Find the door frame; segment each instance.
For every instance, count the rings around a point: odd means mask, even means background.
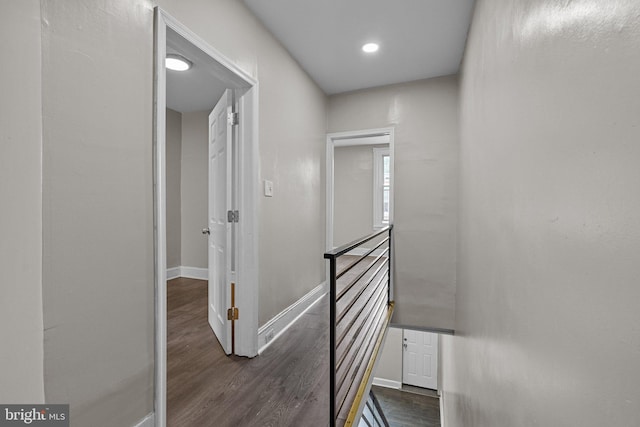
[[[334,249],[334,177],[334,166],[335,148],[338,147],[364,145],[371,145],[371,141],[368,141],[363,138],[368,138],[383,137],[388,139],[390,158],[390,183],[391,195],[395,198],[394,184],[395,180],[394,171],[394,127],[387,127],[385,128],[380,128],[328,133],[326,137],[326,236],[326,250],[330,251]],[[391,225],[394,219],[394,210],[395,204],[392,200],[388,219]],[[393,301],[394,289],[394,276],[390,277],[390,297]],[[393,257],[395,251],[392,243],[389,247]],[[330,276],[328,264],[326,270],[326,277]]]
[[[258,115],[258,81],[205,41],[159,7],[155,7],[154,59],[154,85],[153,162],[154,238],[155,329],[155,426],[162,427],[166,426],[167,352],[166,217],[166,73],[164,65],[168,29],[177,33],[215,61],[215,74],[229,83],[229,87],[236,90],[240,121],[238,129],[238,170],[237,207],[241,219],[237,225],[237,249],[238,259],[236,281],[236,292],[237,306],[242,308],[242,315],[236,323],[236,354],[251,357],[258,355],[258,295],[259,283],[258,268],[259,184]]]
[[[339,147],[365,145],[370,145],[373,143],[363,138],[382,137],[388,137],[389,150],[390,154],[390,173],[391,177],[390,184],[391,194],[395,196],[394,187],[394,127],[382,128],[349,131],[332,133],[328,133],[326,137],[326,251],[334,250],[333,244],[334,238],[333,232],[334,220],[334,164],[335,148]],[[389,222],[393,223],[395,203],[391,202],[389,217]]]

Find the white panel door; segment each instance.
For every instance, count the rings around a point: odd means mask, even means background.
[[[209,144],[208,217],[209,234],[208,241],[208,319],[209,323],[226,354],[231,354],[231,325],[227,318],[227,308],[231,307],[230,294],[232,241],[231,236],[231,224],[227,219],[227,211],[231,209],[232,185],[232,130],[227,118],[232,109],[232,91],[227,89],[209,116]]]
[[[438,335],[434,333],[420,331],[404,330],[403,335],[403,383],[405,384],[437,390],[437,382],[438,360]]]

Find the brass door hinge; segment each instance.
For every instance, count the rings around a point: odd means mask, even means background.
[[[232,307],[227,310],[227,319],[230,320],[238,320],[239,318],[239,311],[237,307]]]
[[[227,311],[227,318],[231,323],[231,345],[232,349],[230,353],[235,354],[235,320],[239,320],[239,311],[237,307],[235,307],[235,283],[231,281],[230,287],[231,285],[231,307]]]

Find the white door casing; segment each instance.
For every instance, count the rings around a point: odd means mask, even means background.
[[[231,354],[231,325],[227,318],[227,308],[231,307],[229,285],[232,279],[231,267],[232,241],[231,231],[232,223],[228,221],[227,212],[232,206],[232,142],[233,134],[232,127],[227,118],[232,109],[233,101],[233,94],[231,90],[227,89],[210,114],[209,121],[208,172],[209,176],[208,185],[208,225],[210,233],[208,237],[208,319],[209,323],[226,354]]]
[[[438,386],[437,382],[438,362],[438,335],[435,333],[420,331],[409,330],[405,329],[403,332],[403,383],[406,384],[436,390]]]
[[[259,113],[259,85],[257,80],[207,42],[162,9],[155,6],[154,43],[154,137],[153,158],[154,180],[153,190],[154,200],[154,238],[155,328],[155,361],[154,423],[156,427],[166,427],[167,363],[167,330],[166,227],[166,124],[167,84],[165,62],[168,40],[186,40],[185,48],[194,49],[197,57],[204,58],[205,67],[212,72],[213,77],[227,82],[227,87],[234,90],[241,119],[236,129],[238,174],[237,189],[237,208],[241,214],[241,219],[237,224],[236,274],[238,280],[236,292],[236,304],[242,308],[242,314],[236,325],[236,340],[235,353],[241,356],[254,357],[258,355],[258,336],[259,240],[258,230],[260,181],[259,176],[259,139],[258,135]]]

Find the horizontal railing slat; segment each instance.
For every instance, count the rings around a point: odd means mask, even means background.
[[[336,324],[340,322],[353,306],[357,300],[371,283],[376,276],[381,273],[386,266],[386,262],[382,262],[369,278],[363,283],[361,287],[353,287],[349,290],[353,290],[353,294],[350,298],[343,300],[338,300],[337,303]]]
[[[342,362],[346,357],[355,343],[358,342],[358,335],[367,325],[367,321],[372,318],[365,313],[363,315],[359,316],[356,328],[350,331],[346,334],[347,338],[343,343],[337,345],[336,350],[336,370],[340,373]],[[381,296],[379,294],[377,298],[372,300],[368,307],[370,307],[372,313],[378,313],[381,309],[385,302],[385,299]]]
[[[369,317],[366,321],[369,326],[353,348],[342,369],[336,371],[337,375],[337,395],[341,396],[341,391],[349,389],[353,384],[360,366],[365,362],[364,357],[367,353],[367,350],[374,341],[375,336],[376,326],[385,313],[381,311]],[[345,384],[347,377],[350,381]]]
[[[376,287],[369,290],[365,296],[353,308],[358,311],[352,316],[350,321],[346,321],[343,319],[336,327],[337,336],[336,339],[336,346],[339,347],[342,341],[359,316],[360,316],[368,305],[369,301],[373,298],[377,299],[385,291],[384,280],[388,280],[388,275],[386,272],[385,275]],[[365,301],[364,298],[368,298]],[[366,311],[364,315],[367,315]]]
[[[374,275],[376,262],[379,266],[382,260],[377,260],[373,257],[368,257],[366,262],[355,271],[350,272],[336,282],[336,291],[337,295],[341,293],[341,291],[346,290],[347,295],[347,297],[336,298],[336,301],[343,304],[350,298],[349,294],[353,295],[358,292],[359,287],[366,283],[367,280]],[[347,288],[355,278],[360,274],[360,270],[368,269],[367,273],[357,282],[354,290],[353,288],[347,290]]]
[[[330,404],[331,412],[330,427],[343,427],[347,421],[350,427],[355,427],[358,423],[357,417],[366,411],[370,419],[362,418],[367,425],[380,425],[380,419],[377,415],[375,405],[367,401],[375,363],[380,353],[381,346],[393,311],[393,304],[390,299],[391,291],[390,286],[392,274],[392,224],[378,231],[328,252],[323,255],[330,263],[330,361]],[[349,253],[374,239],[372,247],[360,252],[363,256],[357,256]],[[338,257],[349,255],[341,258],[340,265],[347,265],[338,272]],[[385,234],[389,234],[385,238],[375,239]]]
[[[353,241],[337,248],[333,250],[329,251],[324,254],[324,258],[327,259],[336,258],[345,254],[360,246],[369,241],[385,233],[388,233],[393,227],[393,225],[389,225],[370,235]]]
[[[361,362],[357,364],[354,364],[352,370],[350,371],[352,380],[349,387],[343,387],[347,392],[342,400],[343,404],[346,400],[353,401],[358,391],[358,388],[366,370],[369,360],[377,341],[371,339],[367,339],[368,345],[362,348],[362,352],[360,353],[358,358]],[[378,319],[376,326],[373,328],[368,336],[378,336],[382,331],[381,329],[384,323],[386,313],[382,312]],[[351,409],[351,405],[346,406],[340,405],[338,409],[338,416],[346,416]],[[339,390],[338,396],[339,398],[342,390]]]
[[[339,279],[350,270],[362,261],[368,257],[379,248],[390,240],[388,237],[383,240],[380,243],[363,255],[359,257],[354,261],[345,267],[342,271],[338,273],[336,279]]]
[[[376,263],[382,259],[388,260],[388,257],[384,256],[389,252],[389,247],[383,251],[383,254],[378,255],[375,259],[365,270],[360,273],[346,286],[337,294],[336,299],[338,301],[343,297],[345,293],[349,291],[349,289],[357,283]]]

